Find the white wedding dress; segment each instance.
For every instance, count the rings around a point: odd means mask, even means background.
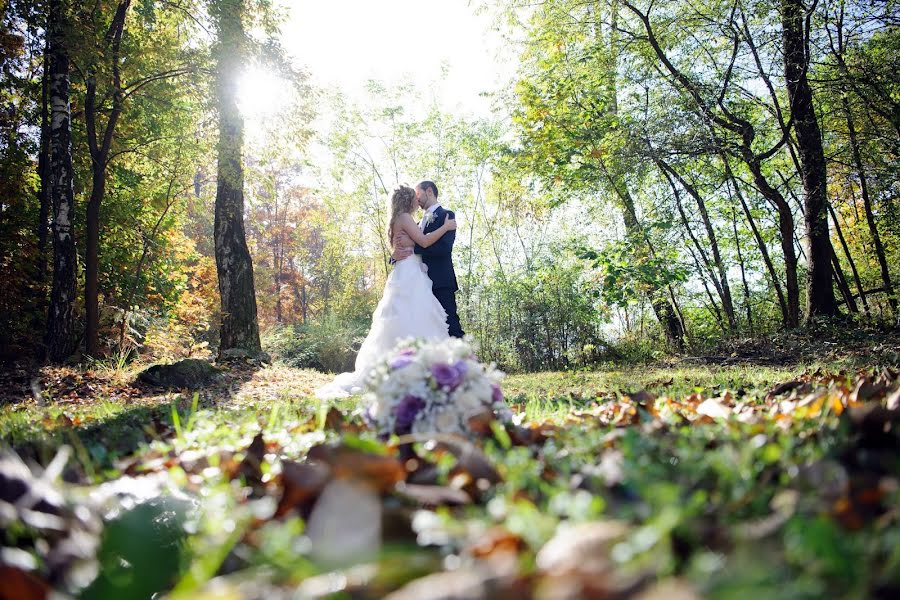
[[[333,399],[360,393],[371,368],[387,357],[401,339],[415,338],[439,341],[449,338],[446,312],[432,292],[432,282],[426,273],[427,269],[419,255],[413,255],[396,263],[387,279],[383,295],[373,314],[371,328],[362,345],[356,359],[354,372],[338,374],[333,381],[316,390],[316,397],[322,399]]]

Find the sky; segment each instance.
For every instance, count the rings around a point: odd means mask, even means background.
[[[407,79],[426,83],[439,78],[443,64],[449,69],[446,81],[436,93],[445,110],[481,116],[490,114],[491,100],[479,94],[496,90],[508,73],[507,68],[497,60],[503,46],[500,34],[492,29],[492,17],[486,14],[477,15],[469,0],[282,0],[290,15],[282,30],[283,43],[299,64],[307,68],[314,84],[325,86],[335,85],[351,95],[360,93],[366,81],[375,78],[389,83]]]
[[[312,86],[321,89],[337,87],[352,101],[366,102],[366,81],[376,79],[388,85],[411,80],[424,86],[418,90],[423,98],[435,98],[444,111],[463,117],[489,117],[496,101],[484,94],[497,91],[511,78],[514,64],[499,32],[493,28],[493,17],[489,14],[476,14],[476,7],[467,0],[278,0],[288,15],[281,28],[281,41],[297,66],[308,72]],[[277,123],[290,102],[290,91],[285,82],[265,70],[249,68],[240,83],[239,104],[246,120],[247,143],[251,146],[264,146],[271,142],[266,124]],[[303,156],[321,169],[330,159],[329,152],[314,141]],[[328,114],[319,114],[313,126],[327,129]],[[440,79],[444,67],[448,72],[439,86],[429,86],[430,82]],[[310,186],[315,184],[314,170],[304,172]],[[409,106],[410,114],[416,114],[416,106]]]

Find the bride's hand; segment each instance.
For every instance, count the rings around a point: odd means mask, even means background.
[[[415,244],[410,237],[403,231],[399,231],[393,238],[393,245],[396,247],[411,247]]]
[[[457,224],[456,219],[450,218],[449,213],[444,220],[443,226],[446,231],[453,231],[457,229]]]

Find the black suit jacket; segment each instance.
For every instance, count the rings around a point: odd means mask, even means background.
[[[428,267],[428,275],[433,283],[433,289],[444,288],[449,288],[455,291],[459,290],[452,260],[452,251],[457,231],[448,231],[439,240],[427,248],[420,247],[417,243],[413,252],[422,256],[423,263]],[[443,223],[447,215],[451,218],[455,218],[454,213],[439,206],[434,212],[434,217],[424,230],[426,234],[438,229]]]

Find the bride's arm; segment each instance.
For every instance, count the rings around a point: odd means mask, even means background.
[[[410,214],[405,214],[400,217],[399,223],[403,232],[404,232],[419,246],[426,248],[438,241],[445,233],[456,229],[456,221],[447,216],[443,224],[436,230],[427,234],[422,233]]]

